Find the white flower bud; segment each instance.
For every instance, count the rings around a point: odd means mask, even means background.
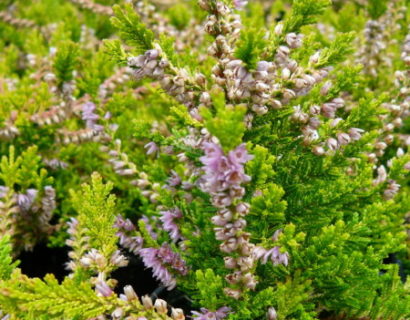
[[[185,318],[184,314],[182,309],[176,308],[172,308],[171,311],[172,309],[171,314],[171,316],[173,320],[184,320]]]
[[[276,308],[271,307],[268,309],[267,316],[267,320],[276,320],[277,318],[277,313],[275,309]]]
[[[319,146],[315,146],[314,148],[313,146],[312,152],[316,155],[321,156],[325,154],[325,151],[323,147]]]
[[[281,35],[283,33],[283,29],[284,27],[282,22],[280,22],[275,26],[274,31],[276,35]]]

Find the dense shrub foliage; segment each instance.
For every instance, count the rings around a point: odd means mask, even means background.
[[[390,320],[410,319],[409,246],[406,230],[406,215],[409,211],[410,135],[410,16],[408,0],[252,0],[135,0],[1,0],[0,5],[0,319],[127,319],[270,320],[357,319]],[[19,267],[19,255],[41,243],[54,247],[70,246],[65,268],[68,275],[61,282],[51,273],[42,279],[27,277]],[[131,285],[120,287],[113,273],[138,257],[164,290],[176,290],[190,301],[184,304],[156,298],[156,294],[138,297]]]

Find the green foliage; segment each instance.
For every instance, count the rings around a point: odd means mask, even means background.
[[[24,190],[31,186],[35,187],[39,189],[52,182],[52,178],[47,178],[47,172],[44,168],[40,168],[41,157],[37,153],[37,147],[33,146],[29,148],[16,158],[15,153],[15,149],[12,145],[9,150],[9,156],[3,156],[0,163],[0,179],[7,187],[13,188],[17,185]]]
[[[225,150],[231,150],[240,144],[245,130],[244,124],[240,121],[243,117],[246,111],[245,106],[241,105],[234,106],[230,105],[225,105],[225,97],[223,92],[219,91],[214,91],[211,97],[216,114],[213,117],[212,111],[204,107],[200,109],[201,114],[205,121],[205,126],[209,131],[212,134],[217,137]]]
[[[284,25],[284,33],[299,32],[303,26],[315,23],[317,20],[318,15],[322,14],[326,8],[331,2],[328,0],[294,0],[292,4],[292,9],[289,17],[285,20]]]
[[[388,1],[384,0],[369,0],[367,5],[367,9],[369,14],[372,19],[377,19],[386,12],[387,8]]]
[[[248,70],[255,70],[257,63],[260,59],[261,54],[265,46],[265,42],[263,38],[264,34],[255,29],[251,28],[247,30],[242,32],[235,51],[235,57],[243,61],[245,65]]]
[[[43,281],[37,278],[31,279],[23,275],[17,270],[13,274],[10,280],[0,281],[0,304],[4,311],[15,314],[19,317],[27,317],[27,319],[87,319],[91,317],[95,317],[105,312],[107,308],[104,302],[103,298],[96,296],[89,283],[85,282],[78,283],[71,279],[67,278],[60,285],[53,275],[47,275]]]
[[[12,247],[11,245],[9,236],[4,236],[0,238],[0,279],[3,280],[7,280],[10,278],[13,271],[16,267],[18,265],[18,261],[14,262],[13,263],[11,255],[12,253]]]
[[[141,21],[139,17],[135,12],[132,6],[128,4],[122,7],[116,4],[113,8],[115,16],[111,18],[112,24],[118,29],[121,39],[125,41],[134,48],[137,53],[142,53],[152,48],[153,46],[153,40],[154,36],[151,30],[147,29],[145,25]]]
[[[61,44],[57,51],[54,61],[53,67],[55,71],[58,80],[58,84],[60,87],[65,83],[71,81],[73,78],[73,72],[75,68],[77,62],[77,58],[79,53],[78,50],[78,46],[74,43],[70,41],[66,41]]]
[[[325,48],[321,53],[319,57],[318,62],[314,64],[316,68],[322,68],[330,65],[334,65],[339,63],[345,61],[347,55],[352,53],[354,49],[352,47],[352,42],[355,36],[355,33],[351,32],[350,33],[338,34],[335,39],[328,48]]]
[[[91,179],[91,185],[84,184],[79,192],[71,192],[73,206],[78,214],[79,229],[87,230],[84,235],[88,237],[90,247],[99,250],[105,256],[110,258],[116,249],[117,238],[113,226],[115,219],[115,196],[109,193],[113,187],[112,183],[103,184],[100,174],[94,173]]]
[[[197,298],[200,306],[201,305],[211,310],[216,310],[223,305],[221,305],[221,301],[223,286],[222,279],[214,273],[212,269],[206,269],[205,271],[197,270],[195,274],[196,280],[196,286],[198,290]]]
[[[169,17],[171,24],[177,28],[178,30],[182,30],[186,28],[190,22],[191,18],[191,14],[188,7],[185,5],[181,3],[177,3],[177,4],[168,9],[167,13]]]
[[[232,309],[226,320],[262,320],[273,307],[279,320],[353,319],[380,320],[410,319],[409,280],[410,264],[407,215],[410,211],[408,134],[409,127],[407,46],[408,1],[256,0],[237,10],[233,1],[140,1],[133,4],[115,0],[82,1],[50,0],[2,1],[0,9],[14,18],[0,14],[0,319],[8,313],[11,320],[116,318],[170,320],[168,314],[146,307],[126,288],[127,301],[115,294],[124,290],[116,283],[114,270],[126,262],[119,253],[141,256],[139,249],[160,249],[165,242],[182,260],[165,262],[156,267],[164,274],[164,267],[176,279],[178,291],[190,301],[193,309],[207,308],[211,313],[225,306]],[[58,282],[52,274],[41,280],[23,275],[12,258],[40,241],[52,246],[71,246],[68,264],[72,274]],[[224,252],[222,230],[233,244],[234,239],[271,253],[252,262],[249,268],[239,265],[249,248]],[[204,174],[204,144],[213,141],[223,149],[225,157],[215,154],[211,166],[218,172],[217,183]],[[126,67],[130,59],[154,48],[161,54],[131,71]],[[239,162],[232,151],[243,143],[253,160]],[[57,208],[44,197],[44,187],[55,187]],[[56,212],[50,226],[44,227],[43,205]],[[89,255],[101,254],[100,266],[86,265]],[[117,215],[130,220],[126,230],[117,230]],[[226,288],[242,289],[238,300],[226,294]],[[228,62],[239,59],[246,68],[237,68]],[[233,269],[224,264],[228,257],[236,259]],[[250,274],[255,277],[256,287],[244,281]],[[113,4],[114,18],[98,13],[102,9],[109,13]],[[165,217],[168,211],[179,213],[169,221]],[[108,285],[106,297],[100,293],[102,284]],[[325,114],[328,106],[335,107],[334,115]],[[170,309],[174,306],[174,293],[169,294]],[[370,28],[383,32],[369,35]],[[278,262],[276,254],[289,260]],[[27,192],[37,191],[33,200]],[[226,222],[215,219],[222,214]],[[130,263],[129,272],[137,272]]]
[[[104,49],[106,54],[114,61],[118,64],[121,65],[125,65],[127,61],[127,56],[124,50],[121,45],[121,42],[118,40],[104,40]]]

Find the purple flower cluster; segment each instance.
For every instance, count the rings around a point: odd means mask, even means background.
[[[165,59],[161,59],[160,53],[157,49],[153,49],[147,51],[142,55],[135,57],[128,57],[128,66],[135,69],[134,76],[138,79],[148,76],[155,78],[161,78],[164,74],[164,70],[169,64]]]
[[[118,229],[116,234],[119,238],[120,245],[126,248],[134,254],[138,254],[141,249],[142,249],[143,241],[142,237],[133,235],[136,229],[133,223],[129,219],[125,219],[121,216],[117,216],[116,223],[115,221],[114,227]]]
[[[161,213],[161,217],[159,219],[162,221],[163,225],[163,229],[168,232],[172,240],[176,242],[177,241],[181,238],[181,236],[178,225],[175,222],[176,219],[178,219],[182,218],[182,213],[177,207],[173,209],[159,212]]]
[[[195,320],[221,320],[225,318],[230,313],[231,309],[228,307],[222,307],[215,311],[210,311],[206,308],[202,308],[201,307],[200,312],[194,311],[192,311]]]
[[[145,248],[140,250],[139,254],[141,257],[145,266],[149,268],[153,269],[153,273],[154,277],[158,279],[168,290],[172,290],[176,285],[176,280],[172,274],[169,269],[170,269],[181,275],[187,275],[188,269],[184,261],[180,258],[179,254],[173,252],[169,244],[165,243],[159,248]]]
[[[244,230],[247,223],[244,217],[248,214],[250,207],[248,203],[240,202],[245,192],[245,190],[242,184],[250,181],[250,177],[245,174],[244,164],[254,157],[248,154],[244,143],[225,155],[220,146],[214,143],[204,143],[205,156],[199,158],[204,165],[202,169],[206,172],[202,177],[202,181],[200,185],[203,191],[208,192],[211,196],[213,205],[218,209],[218,214],[212,217],[212,221],[216,226],[214,229],[217,240],[223,241],[220,245],[220,250],[229,255],[225,257],[225,267],[234,270],[224,278],[234,287],[225,287],[224,292],[229,296],[239,300],[243,290],[252,290],[256,288],[257,281],[252,273],[254,261],[252,254],[254,246],[249,240],[251,235]]]
[[[220,146],[214,143],[209,142],[204,144],[205,156],[201,157],[200,160],[204,165],[205,174],[203,177],[203,182],[201,186],[204,191],[213,195],[213,205],[219,208],[223,208],[231,205],[234,199],[242,198],[244,194],[244,189],[240,184],[250,181],[250,177],[244,173],[244,164],[253,158],[253,156],[249,155],[244,144],[242,144],[234,150],[229,152],[228,156],[225,155]]]
[[[167,181],[167,185],[172,188],[177,186],[181,184],[182,182],[181,178],[173,169],[171,172],[171,176],[169,177]]]
[[[90,102],[87,102],[82,105],[82,120],[86,122],[86,127],[95,131],[99,132],[103,130],[103,126],[99,125],[95,122],[100,118],[95,112],[96,107],[94,103]]]
[[[31,207],[33,204],[36,197],[38,193],[38,190],[34,189],[27,189],[26,194],[18,194],[17,197],[17,203],[21,211],[28,211]]]

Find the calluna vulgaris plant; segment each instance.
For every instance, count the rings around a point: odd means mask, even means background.
[[[269,320],[300,319],[370,319],[379,320],[410,319],[410,245],[406,232],[406,215],[410,210],[410,9],[409,0],[229,0],[1,0],[0,5],[0,287],[0,319],[126,319]],[[65,269],[68,275],[61,281],[49,273],[44,279],[27,277],[18,267],[20,254],[45,241],[52,247],[70,246]],[[137,258],[151,271],[162,291],[176,291],[190,303],[158,300],[156,294],[137,297],[138,286],[119,285],[113,272]]]

